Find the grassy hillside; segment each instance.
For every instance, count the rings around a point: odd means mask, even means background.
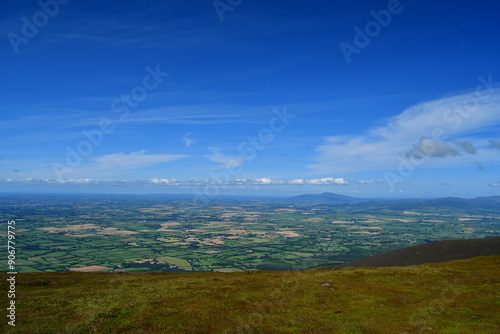
[[[339,266],[339,268],[352,267],[360,267],[364,266],[375,267],[405,266],[429,263],[433,263],[472,258],[479,256],[500,255],[500,237],[493,237],[491,238],[452,240],[443,240],[400,249],[364,258]]]
[[[5,333],[245,333],[479,333],[498,333],[500,329],[500,256],[492,256],[410,267],[374,268],[352,268],[336,270],[313,270],[298,272],[206,273],[167,274],[93,273],[26,273],[17,275],[17,321],[15,329],[6,325],[5,319],[0,326],[0,332]]]

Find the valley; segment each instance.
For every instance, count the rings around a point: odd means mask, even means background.
[[[491,200],[486,201],[487,205],[471,207],[434,201],[417,204],[405,204],[400,201],[373,201],[358,203],[303,203],[286,199],[221,198],[207,206],[195,206],[188,196],[61,195],[3,195],[0,199],[1,217],[16,220],[17,266],[18,272],[61,271],[169,272],[230,272],[259,270],[300,270],[341,264],[388,251],[445,239],[468,239],[494,237],[500,235],[500,206],[491,205]],[[7,220],[1,220],[0,232],[3,237],[7,234]]]

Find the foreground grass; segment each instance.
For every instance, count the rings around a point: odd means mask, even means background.
[[[1,333],[250,333],[496,333],[500,333],[500,255],[428,265],[372,269],[368,268],[333,270],[314,270],[298,272],[208,273],[167,274],[61,273],[26,273],[17,275],[17,319],[15,328],[8,326],[5,314],[0,327]],[[7,285],[2,283],[5,297]]]

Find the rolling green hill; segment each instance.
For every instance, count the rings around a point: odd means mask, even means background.
[[[352,267],[360,267],[364,266],[375,267],[406,266],[442,262],[461,259],[466,259],[479,256],[500,255],[500,237],[494,237],[490,238],[450,240],[443,240],[400,249],[364,258],[339,266],[339,268]]]
[[[120,273],[26,273],[17,275],[16,305],[17,319],[15,328],[6,324],[5,318],[0,325],[0,333],[250,333],[479,333],[498,333],[500,329],[500,255],[407,267],[327,269],[287,272],[257,271],[249,273],[146,273],[142,274]],[[1,283],[5,291],[8,284]]]

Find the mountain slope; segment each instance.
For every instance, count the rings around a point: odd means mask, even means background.
[[[469,199],[452,197],[431,199],[408,199],[386,200],[379,200],[361,201],[356,205],[363,206],[376,206],[380,208],[388,208],[396,210],[415,210],[432,207],[437,208],[444,208],[446,207],[455,209],[466,210],[472,209],[497,210],[500,205],[500,196],[493,196],[489,197],[481,197]]]
[[[338,266],[342,268],[351,267],[360,267],[364,266],[375,267],[406,266],[428,263],[434,263],[454,260],[471,258],[479,256],[500,255],[500,237],[494,237],[482,239],[450,240],[437,241],[415,246],[409,247],[375,255]]]
[[[7,333],[281,333],[498,333],[500,288],[498,277],[500,266],[500,255],[449,262],[408,267],[374,268],[354,268],[335,270],[312,270],[297,272],[207,273],[169,274],[149,273],[145,274],[89,273],[23,273],[16,276],[16,296],[17,314],[16,327],[10,327],[4,320],[0,324],[0,332]],[[3,289],[9,288],[4,279]]]
[[[285,201],[293,203],[310,204],[355,204],[361,206],[375,206],[401,210],[415,209],[433,207],[449,207],[459,209],[475,209],[479,208],[488,209],[497,209],[500,204],[500,196],[481,197],[469,199],[465,198],[450,197],[431,199],[386,199],[362,198],[341,195],[329,192],[325,192],[320,194],[303,194],[285,199]]]

